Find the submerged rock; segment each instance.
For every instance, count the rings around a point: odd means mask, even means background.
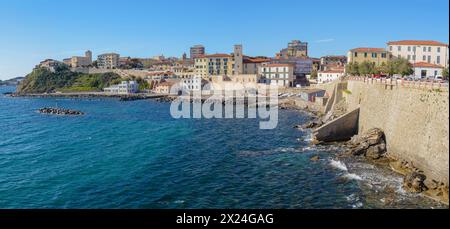
[[[48,107],[50,108],[44,108],[37,110],[41,113],[45,114],[60,115],[84,115],[84,113],[80,111],[73,110],[67,109],[58,108],[54,108]]]
[[[316,162],[320,160],[320,156],[316,155],[317,156],[313,156],[310,160]]]

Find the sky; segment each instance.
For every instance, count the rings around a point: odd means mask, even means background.
[[[92,50],[94,56],[106,52],[116,52],[124,56],[140,57],[144,58],[162,54],[179,57],[193,45],[204,44],[208,53],[231,53],[235,44],[243,44],[245,55],[256,56],[273,56],[294,39],[309,42],[310,57],[318,57],[328,55],[345,55],[349,49],[357,47],[385,47],[388,41],[412,39],[434,40],[449,43],[449,0],[308,0],[225,0],[221,1],[209,0],[41,0],[0,0],[0,80],[27,75],[38,62],[46,58],[61,59],[76,55],[83,55],[85,50]]]

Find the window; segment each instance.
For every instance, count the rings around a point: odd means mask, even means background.
[[[398,45],[398,51],[401,51],[402,50],[400,45],[399,47]]]
[[[372,58],[377,58],[377,53],[372,53]]]
[[[428,47],[428,52],[431,52],[432,50],[432,48],[430,47]]]
[[[412,51],[411,50],[411,47],[409,45],[408,47],[408,52]]]
[[[423,47],[423,52],[426,52],[427,51],[426,47]]]
[[[423,61],[426,61],[426,56],[424,54],[423,59]]]
[[[437,49],[438,54],[439,53],[441,52],[441,48],[439,46]]]
[[[393,46],[390,46],[390,51],[393,51]]]
[[[413,52],[416,52],[416,46],[413,47]]]
[[[364,57],[367,58],[368,57],[368,53],[364,53]]]
[[[437,64],[440,64],[440,56],[437,56],[437,61],[436,59]]]
[[[358,53],[356,51],[354,55],[356,56],[354,57],[358,57]]]
[[[382,53],[381,56],[382,58],[386,58],[387,57],[386,53]]]
[[[428,56],[428,61],[427,59],[428,63],[431,63],[431,56]]]
[[[412,58],[414,62],[416,59],[416,55],[413,55]]]

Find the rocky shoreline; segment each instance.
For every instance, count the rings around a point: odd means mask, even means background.
[[[58,115],[76,116],[84,115],[84,113],[80,111],[67,109],[60,108],[56,108],[48,107],[46,108],[42,108],[38,110],[38,112],[43,114]]]
[[[406,192],[420,194],[446,205],[449,205],[449,188],[444,183],[428,179],[424,172],[417,168],[413,165],[404,160],[396,158],[390,155],[387,150],[386,142],[383,131],[380,129],[375,128],[353,137],[350,141],[330,143],[334,145],[343,145],[345,150],[337,157],[353,157],[362,158],[370,164],[381,165],[403,176],[403,188]],[[297,129],[302,130],[319,128],[337,117],[337,114],[325,115],[306,108],[301,108],[294,105],[285,105],[283,109],[297,110],[309,113],[312,118],[307,124],[293,126]],[[320,145],[324,144],[313,139],[311,145]],[[321,158],[318,156],[313,156],[310,161],[317,161]]]

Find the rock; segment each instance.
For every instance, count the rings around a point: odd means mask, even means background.
[[[316,155],[317,156],[313,156],[310,160],[316,162],[320,160],[320,156]]]
[[[346,144],[349,149],[350,147],[350,154],[357,156],[364,156],[372,160],[377,160],[383,158],[387,152],[386,143],[384,139],[384,135],[383,131],[377,128],[375,128],[368,131],[362,135],[353,137],[350,141]]]
[[[51,108],[44,108],[37,110],[41,113],[47,114],[60,115],[84,115],[84,113],[80,111],[66,109],[58,108],[53,108],[49,107]]]
[[[427,186],[425,184],[426,176],[423,174],[415,172],[414,172],[407,174],[404,179],[404,183],[403,185],[404,189],[408,191],[408,192],[417,193],[421,193],[428,190]]]

